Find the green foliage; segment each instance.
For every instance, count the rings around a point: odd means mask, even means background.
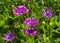
[[[3,34],[9,30],[11,30],[15,32],[16,34],[16,39],[13,41],[11,43],[60,43],[60,0],[31,0],[33,1],[27,0],[29,1],[23,0],[0,0],[0,43],[9,43],[11,42],[8,42],[4,41],[2,37],[3,37]],[[40,22],[38,27],[37,25],[38,35],[36,37],[32,37],[24,34],[23,29],[24,31],[25,25],[24,26],[23,22],[26,17],[33,17],[33,16],[38,19],[40,19]],[[28,15],[21,16],[17,16],[13,14],[12,15],[12,11],[14,7],[15,6],[22,5],[20,4],[24,4],[28,7],[30,7],[31,12],[28,13]],[[55,12],[55,13],[54,17],[50,18],[50,20],[46,19],[48,18],[43,18],[42,11],[44,8],[45,7],[51,7]]]

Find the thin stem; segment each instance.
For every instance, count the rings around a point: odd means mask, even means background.
[[[32,39],[32,43],[35,43],[34,38],[33,36]]]
[[[29,37],[29,43],[35,43],[34,38],[35,37],[31,37],[30,39]]]
[[[52,28],[50,28],[49,26],[47,28],[48,29],[48,32],[47,32],[48,33],[48,38],[50,38],[48,39],[48,43],[52,43]],[[48,26],[50,21],[48,21]],[[49,19],[50,20],[50,19]]]
[[[11,43],[13,43],[12,40]]]
[[[46,31],[44,26],[43,25],[44,35],[44,42],[46,43]]]

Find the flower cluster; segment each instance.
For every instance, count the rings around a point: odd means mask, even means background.
[[[24,33],[31,36],[36,36],[37,34],[37,30],[35,29],[36,25],[37,27],[40,21],[35,19],[34,17],[30,18],[26,18],[24,21],[24,24],[29,25],[27,26],[29,27],[24,29]],[[19,15],[23,15],[28,13],[30,9],[28,7],[27,9],[25,5],[23,5],[15,7],[15,9],[13,9],[13,14]],[[15,34],[10,31],[8,33],[4,34],[4,35],[3,39],[7,41],[11,41],[15,39]],[[52,17],[54,13],[53,10],[49,9],[48,10],[47,8],[43,10],[43,16],[47,18],[48,18]],[[30,28],[31,26],[32,28]],[[33,27],[34,27],[35,28],[33,28]]]
[[[28,28],[30,29],[26,28],[24,31],[25,34],[32,36],[36,36],[37,34],[37,32],[35,28]]]
[[[43,16],[47,18],[49,18],[53,16],[54,15],[54,11],[53,10],[49,8],[45,8],[43,11]]]
[[[27,9],[25,5],[20,5],[22,6],[15,7],[15,9],[13,9],[13,14],[19,15],[23,15],[29,12],[29,8]]]
[[[34,18],[26,18],[24,22],[24,24],[27,24],[29,26],[37,26],[39,24],[39,20],[37,20],[33,17]]]
[[[36,36],[37,34],[37,30],[36,32],[35,28],[33,28],[34,27],[38,25],[39,24],[39,20],[37,20],[33,17],[31,18],[27,18],[25,19],[24,24],[29,25],[27,26],[31,26],[33,27],[31,28],[29,28],[24,30],[24,33],[29,35],[32,36]]]
[[[3,40],[4,39],[6,41],[11,41],[15,39],[15,34],[10,31],[8,33],[4,34]]]

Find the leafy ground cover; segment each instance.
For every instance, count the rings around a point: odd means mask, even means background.
[[[60,43],[60,0],[0,0],[0,43]]]

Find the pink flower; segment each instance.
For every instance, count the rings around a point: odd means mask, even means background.
[[[43,16],[49,19],[51,17],[54,15],[54,11],[53,10],[49,8],[45,8],[43,11]]]
[[[37,20],[33,17],[34,18],[26,18],[24,22],[24,24],[28,25],[29,26],[37,26],[39,24],[39,20]]]
[[[10,31],[8,33],[4,34],[3,40],[4,39],[6,41],[11,41],[15,39],[15,34]]]
[[[13,9],[13,14],[19,15],[23,15],[28,13],[29,12],[29,8],[27,9],[25,5],[20,5],[22,6],[15,7],[15,9]]]
[[[37,34],[37,32],[35,28],[26,28],[24,31],[25,34],[32,36],[36,36]]]

